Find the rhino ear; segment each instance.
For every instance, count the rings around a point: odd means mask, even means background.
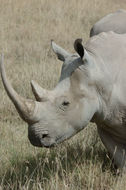
[[[52,40],[51,41],[51,46],[54,52],[57,56],[59,60],[64,61],[65,61],[68,56],[70,56],[70,53],[69,53],[65,50],[59,46]]]
[[[82,39],[76,39],[74,43],[74,47],[75,51],[79,54],[82,59],[84,55],[84,48],[82,44]]]

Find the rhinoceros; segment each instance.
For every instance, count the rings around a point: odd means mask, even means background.
[[[100,33],[103,32],[113,31],[117,33],[122,34],[126,33],[126,11],[122,9],[120,10],[119,10],[113,13],[109,14],[101,19],[97,22],[94,25],[91,29],[90,33],[90,37],[91,37]]]
[[[82,40],[80,39],[75,40],[74,44],[75,54],[71,54],[58,45],[52,40],[52,48],[59,60],[63,62],[60,79],[58,83],[54,89],[50,91],[42,88],[41,86],[34,81],[31,82],[32,89],[35,96],[36,100],[27,99],[19,95],[14,89],[7,78],[2,57],[0,67],[2,80],[6,91],[16,108],[21,118],[28,123],[28,137],[32,145],[40,147],[51,147],[58,144],[71,137],[86,127],[89,122],[93,122],[96,123],[99,135],[103,143],[112,157],[113,157],[116,165],[121,168],[125,167],[126,153],[126,34],[117,34],[113,32],[106,33],[101,33],[91,38],[83,45]]]

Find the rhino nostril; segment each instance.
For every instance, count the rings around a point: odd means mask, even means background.
[[[42,138],[44,138],[48,137],[48,134],[42,134]]]

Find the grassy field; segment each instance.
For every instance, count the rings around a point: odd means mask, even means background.
[[[126,0],[71,0],[21,0],[0,0],[0,52],[4,52],[7,72],[10,80],[17,92],[26,97],[33,98],[30,86],[30,80],[34,79],[42,86],[48,89],[53,88],[58,81],[62,64],[57,59],[50,47],[50,40],[52,39],[60,45],[71,52],[74,52],[73,47],[73,43],[76,38],[81,37],[84,41],[88,41],[90,28],[98,19],[111,12],[121,8],[126,8]],[[0,190],[86,190],[126,190],[126,176],[117,176],[108,155],[97,134],[96,126],[91,124],[83,131],[68,141],[52,149],[38,148],[33,147],[29,142],[27,136],[27,124],[20,119],[14,107],[7,96],[0,81]]]

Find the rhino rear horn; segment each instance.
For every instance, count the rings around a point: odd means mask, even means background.
[[[37,101],[42,102],[42,101],[46,101],[48,98],[49,91],[44,89],[34,81],[32,79],[31,83],[32,91]]]
[[[3,83],[5,89],[9,97],[15,106],[18,112],[22,119],[28,123],[34,122],[34,120],[33,116],[36,104],[36,102],[32,100],[28,99],[26,99],[17,94],[17,92],[15,91],[10,83],[7,78],[4,66],[3,55],[2,55],[0,63],[0,68],[1,76]]]

